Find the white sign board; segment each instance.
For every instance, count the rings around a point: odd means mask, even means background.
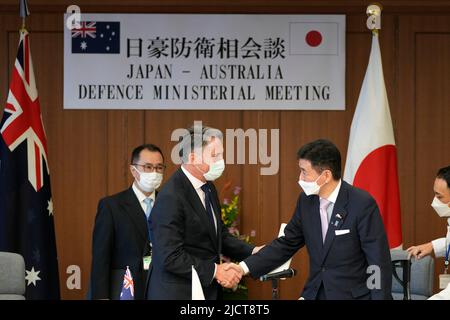
[[[72,30],[66,27],[67,14],[64,19],[64,109],[160,109],[173,110],[187,109],[308,110],[345,110],[345,15],[253,15],[179,14],[82,14],[79,28]]]

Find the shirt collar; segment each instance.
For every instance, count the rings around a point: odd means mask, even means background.
[[[335,204],[338,196],[341,185],[341,181],[343,181],[340,179],[337,185],[333,191],[327,199],[329,201],[334,204]]]
[[[205,183],[192,175],[189,171],[184,168],[182,164],[181,168],[183,172],[189,180],[193,186],[196,190],[202,187]]]
[[[144,201],[147,197],[142,191],[137,188],[136,183],[137,182],[133,182],[132,188],[137,198],[140,203]],[[153,200],[154,203],[155,199],[155,191],[153,191],[149,197],[149,198]]]

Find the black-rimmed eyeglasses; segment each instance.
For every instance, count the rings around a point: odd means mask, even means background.
[[[136,166],[142,167],[144,172],[151,172],[155,171],[159,173],[163,173],[166,167],[166,165],[162,164],[155,165],[149,164],[138,164],[136,163],[131,165]]]

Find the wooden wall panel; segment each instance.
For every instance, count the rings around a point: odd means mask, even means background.
[[[106,150],[106,158],[108,159],[106,163],[108,175],[107,178],[107,190],[108,194],[113,194],[121,190],[123,190],[129,179],[129,173],[127,164],[131,163],[130,162],[128,153],[124,152],[127,148],[127,111],[115,110],[107,112],[107,134],[108,146]]]
[[[280,223],[289,221],[293,213],[299,192],[296,152],[301,145],[313,139],[323,137],[334,141],[341,150],[344,165],[351,121],[368,61],[371,37],[365,26],[365,5],[358,1],[261,1],[247,0],[239,2],[189,0],[178,6],[176,1],[131,1],[126,8],[115,0],[79,2],[89,11],[130,12],[299,13],[347,13],[346,74],[346,111],[338,111],[115,111],[63,110],[63,36],[62,13],[67,1],[55,3],[48,0],[37,0],[31,8],[33,14],[27,21],[31,36],[31,48],[44,122],[47,131],[61,282],[62,297],[66,299],[81,299],[85,297],[90,269],[92,229],[98,201],[103,196],[115,193],[129,186],[132,180],[129,170],[130,154],[134,147],[145,142],[155,143],[162,148],[168,165],[165,180],[178,168],[170,160],[170,153],[176,143],[169,140],[172,130],[192,125],[194,120],[200,120],[225,132],[225,128],[260,129],[280,129],[280,166],[278,176],[260,176],[261,165],[227,165],[224,177],[217,182],[219,192],[227,182],[242,186],[241,203],[241,230],[247,234],[254,232],[253,242],[258,245],[270,241],[276,236]],[[432,199],[432,184],[436,169],[450,163],[450,137],[446,125],[450,117],[449,110],[450,38],[449,6],[440,7],[437,1],[417,1],[417,5],[408,5],[409,1],[385,1],[380,38],[385,78],[398,151],[404,247],[428,241],[444,234],[445,221],[436,217],[429,205]],[[0,5],[0,73],[0,87],[1,111],[6,100],[11,70],[16,53],[20,21],[16,13],[15,1],[6,0],[5,6]],[[302,250],[294,257],[293,266],[298,272],[297,277],[281,282],[280,293],[281,299],[297,299],[308,276],[308,255],[306,250]],[[68,290],[65,285],[66,277],[65,269],[72,264],[80,265],[82,272],[82,290]],[[251,299],[271,299],[270,284],[248,279]],[[230,190],[220,198],[232,195]],[[441,10],[441,15],[429,14]],[[422,15],[414,15],[419,9]]]
[[[450,84],[448,76],[450,69],[449,59],[450,53],[450,25],[448,21],[441,20],[441,24],[447,28],[446,33],[417,33],[416,38],[416,58],[415,62],[416,70],[416,131],[415,135],[416,145],[416,223],[417,227],[415,231],[417,243],[422,243],[446,235],[446,220],[438,217],[430,206],[431,201],[434,195],[432,188],[437,169],[449,165],[450,153],[450,132],[448,128],[448,121],[450,117],[450,94],[448,88]],[[435,289],[438,285],[437,275],[443,271],[443,259],[437,259],[436,264],[436,269]]]
[[[404,236],[403,241],[405,248],[418,243],[415,234],[416,225],[415,216],[415,178],[416,156],[415,152],[416,144],[414,140],[416,120],[415,118],[414,71],[414,55],[413,51],[415,39],[414,33],[410,30],[411,20],[411,16],[400,16],[398,19],[398,45],[397,64],[396,68],[398,71],[397,83],[398,99],[398,110],[397,114],[400,120],[396,127],[397,133],[398,156],[399,166],[399,185],[401,196],[402,220],[403,230]]]
[[[275,238],[278,234],[281,221],[280,218],[280,180],[278,175],[261,175],[261,169],[266,166],[260,164],[254,165],[246,164],[243,170],[243,212],[244,232],[249,235],[254,229],[255,233],[254,245],[259,245],[266,244]],[[253,129],[267,129],[267,140],[271,142],[271,129],[279,129],[280,125],[280,116],[279,112],[273,111],[262,111],[258,112],[250,111],[244,111],[243,115],[244,130]],[[257,280],[248,279],[247,281],[250,296],[255,299],[271,299],[271,281],[262,283]],[[258,135],[258,143],[261,143],[262,136]],[[267,150],[271,150],[271,143],[269,143]],[[273,142],[282,144],[282,141],[275,141]]]
[[[447,16],[406,16],[399,18],[399,66],[398,90],[403,106],[402,114],[405,119],[402,123],[405,130],[404,134],[409,134],[409,137],[404,139],[408,152],[399,153],[403,158],[400,162],[400,167],[406,167],[408,176],[405,180],[400,177],[401,183],[408,182],[407,205],[402,200],[402,205],[411,209],[403,220],[411,228],[408,237],[404,242],[408,245],[424,243],[439,237],[445,236],[445,219],[439,219],[430,206],[433,196],[433,184],[437,169],[450,164],[450,134],[447,128],[450,117],[450,95],[448,90],[449,82],[448,74],[450,66],[448,59],[450,52],[450,23]],[[442,272],[443,264],[442,259],[435,259],[435,291],[438,290],[438,274]]]
[[[450,79],[448,75],[450,71],[450,23],[448,23],[449,33],[418,34],[416,38],[416,136],[416,190],[421,192],[417,192],[416,203],[417,221],[419,225],[429,224],[431,231],[419,227],[416,232],[418,242],[427,241],[429,236],[438,237],[446,235],[445,220],[438,217],[430,206],[434,193],[432,188],[437,169],[447,165],[450,158],[450,131],[448,125],[450,118]],[[437,81],[429,81],[433,79],[440,79]],[[421,156],[427,153],[431,156]]]
[[[254,229],[255,237],[253,240],[256,245],[260,245],[271,239],[272,237],[265,239],[262,236],[261,228],[262,222],[262,215],[260,211],[261,206],[260,206],[262,194],[260,193],[261,177],[259,173],[260,171],[260,165],[246,165],[242,173],[243,185],[241,204],[242,204],[243,228],[243,232],[247,234],[251,233]],[[269,283],[262,283],[258,281],[247,278],[246,283],[249,288],[250,296],[256,299],[266,299],[270,298],[270,293],[271,287]],[[243,130],[247,130],[253,128],[258,128],[258,124],[261,118],[258,112],[243,111]],[[280,224],[277,219],[275,226]],[[276,197],[270,197],[271,199]]]

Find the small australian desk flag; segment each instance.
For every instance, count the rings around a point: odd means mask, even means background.
[[[120,295],[120,300],[134,300],[134,282],[129,268],[128,265],[124,275],[124,276],[122,289]]]

